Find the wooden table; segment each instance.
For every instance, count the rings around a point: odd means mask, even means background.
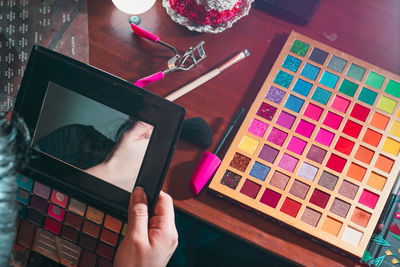
[[[253,7],[249,15],[236,22],[233,27],[219,34],[199,33],[190,31],[172,21],[159,0],[152,9],[141,16],[142,20],[140,26],[159,36],[161,40],[173,45],[182,52],[204,39],[207,58],[191,71],[167,74],[164,79],[145,88],[161,96],[165,96],[215,67],[239,51],[246,48],[252,53],[249,57],[185,96],[175,101],[187,109],[187,118],[200,116],[208,122],[213,132],[213,143],[207,150],[212,151],[221,138],[235,112],[241,107],[249,108],[273,64],[291,30],[296,31],[400,75],[400,2],[396,0],[354,0],[323,0],[308,26],[298,26],[275,17]],[[184,212],[240,238],[296,263],[311,266],[355,266],[358,262],[346,257],[261,217],[245,210],[204,190],[198,197],[190,191],[189,180],[204,150],[197,146],[184,141],[180,141],[175,152],[163,189],[173,197],[175,206]],[[147,75],[166,69],[168,59],[174,55],[166,48],[134,35],[128,23],[129,16],[116,9],[110,0],[104,1],[88,0],[89,24],[90,64],[132,82]],[[324,34],[337,34],[337,39],[333,41],[328,40]],[[226,146],[220,151],[221,156],[227,150]]]

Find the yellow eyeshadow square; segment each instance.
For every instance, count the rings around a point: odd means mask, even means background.
[[[367,182],[367,185],[380,191],[382,191],[383,188],[385,184],[387,179],[385,179],[387,178],[380,175],[373,172],[372,172]]]
[[[378,103],[377,108],[388,113],[392,114],[394,110],[397,103],[396,101],[392,99],[385,96],[381,96],[381,97]]]
[[[394,121],[394,122],[390,130],[390,132],[392,135],[396,135],[394,136],[400,137],[400,122],[398,121]]]
[[[252,155],[254,154],[258,146],[259,142],[256,140],[250,137],[246,136],[244,136],[239,145],[239,149],[240,149]]]
[[[384,143],[382,149],[382,150],[395,156],[398,156],[400,147],[400,143],[393,139],[389,138],[387,138]]]

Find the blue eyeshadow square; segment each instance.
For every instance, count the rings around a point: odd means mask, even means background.
[[[17,183],[18,187],[25,189],[27,191],[32,191],[33,184],[33,180],[27,177],[20,174],[18,174],[17,179]]]
[[[18,201],[26,205],[28,205],[30,201],[30,194],[24,190],[23,190],[19,188],[17,190],[17,195],[16,197],[17,201]]]
[[[288,88],[293,78],[293,75],[290,74],[280,70],[279,71],[276,76],[274,80],[274,84],[275,83],[282,86],[283,87]]]
[[[301,99],[295,96],[291,95],[290,94],[285,104],[285,107],[293,111],[298,113],[302,107],[303,103],[304,105],[304,100]]]
[[[306,63],[301,73],[301,75],[312,80],[315,80],[318,74],[319,74],[320,68],[317,67],[308,63]]]
[[[249,173],[252,176],[262,181],[266,181],[265,180],[270,170],[270,167],[264,165],[258,162],[255,162],[252,168]]]
[[[308,96],[309,93],[312,87],[312,84],[301,79],[298,79],[295,84],[292,90],[304,96]]]
[[[302,61],[292,56],[288,55],[287,54],[286,58],[281,66],[293,72],[297,72],[298,69]]]
[[[331,92],[330,92],[319,87],[317,87],[313,94],[312,99],[322,104],[326,105],[329,100],[330,96],[331,96]]]
[[[326,71],[325,71],[322,76],[319,82],[320,83],[328,87],[333,89],[336,85],[337,82],[339,78],[338,76]]]

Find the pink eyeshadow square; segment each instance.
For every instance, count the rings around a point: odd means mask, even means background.
[[[322,128],[320,128],[315,138],[315,142],[316,141],[321,144],[325,145],[329,147],[330,146],[333,139],[335,135],[333,133],[326,130]]]
[[[291,151],[300,155],[302,154],[307,143],[307,142],[304,141],[294,136],[293,136],[289,142],[287,149]]]
[[[286,139],[287,135],[287,133],[280,130],[276,128],[273,128],[270,133],[267,139],[269,141],[277,145],[282,146],[282,145]]]
[[[264,137],[263,136],[266,131],[268,127],[268,124],[261,121],[257,119],[253,119],[252,123],[251,124],[248,129],[248,132],[260,137]]]
[[[363,190],[363,191],[360,197],[359,202],[360,203],[372,209],[374,209],[379,198],[379,196],[367,190]]]
[[[334,113],[330,112],[328,112],[323,122],[323,124],[328,126],[336,130],[338,129],[343,119],[343,117]]]
[[[279,163],[278,162],[278,166],[288,171],[293,172],[298,162],[298,159],[295,158],[285,153],[284,153]]]
[[[305,116],[316,121],[318,121],[320,117],[323,110],[323,109],[311,103],[309,103],[304,113]]]
[[[331,105],[331,107],[338,111],[345,113],[346,113],[347,110],[350,103],[350,101],[340,96],[336,95]]]
[[[277,124],[282,126],[288,129],[291,129],[292,125],[295,120],[295,116],[289,114],[283,111],[282,111],[279,116],[277,120],[276,121]]]
[[[309,138],[312,134],[313,131],[315,127],[315,125],[306,121],[302,120],[300,120],[300,121],[296,128],[295,132]]]

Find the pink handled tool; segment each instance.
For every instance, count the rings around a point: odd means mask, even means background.
[[[214,151],[214,154],[207,151],[204,152],[191,178],[190,183],[191,188],[194,194],[198,195],[202,189],[207,183],[213,175],[219,166],[221,162],[217,154],[235,125],[239,120],[244,111],[244,108],[241,108],[235,115],[223,137]]]
[[[141,28],[134,23],[130,23],[131,27],[135,34],[139,36],[147,39],[154,42],[162,45],[172,50],[176,54],[168,60],[168,68],[165,70],[151,75],[138,80],[134,84],[140,87],[143,87],[154,82],[164,78],[165,74],[179,70],[186,71],[191,69],[207,56],[206,55],[203,47],[204,41],[200,41],[195,47],[190,47],[182,57],[173,46],[161,41],[159,37]]]

